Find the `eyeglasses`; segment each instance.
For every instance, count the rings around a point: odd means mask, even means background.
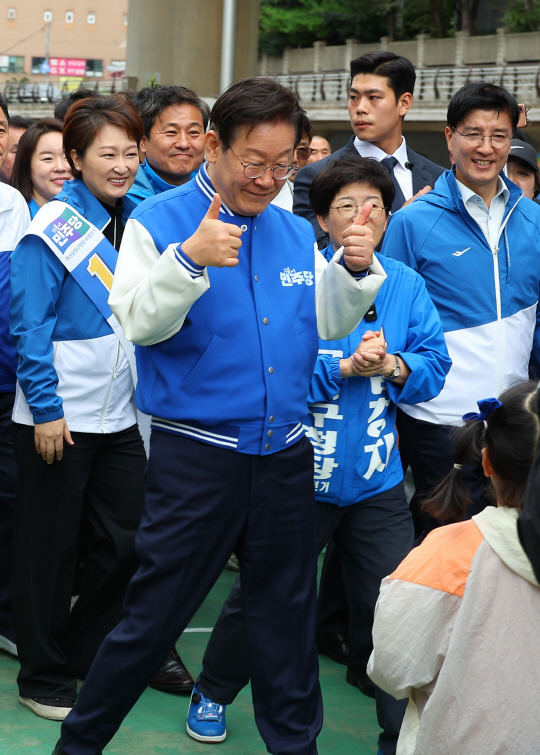
[[[312,154],[314,150],[312,148],[304,146],[300,146],[302,147],[297,147],[295,151],[296,151],[297,158],[298,157],[302,159],[308,159]]]
[[[243,167],[244,176],[249,179],[255,179],[264,175],[267,170],[271,171],[275,180],[284,180],[290,177],[298,167],[294,165],[283,165],[283,164],[272,167],[268,167],[258,163],[245,163],[239,158],[230,146],[230,150]]]
[[[365,205],[356,205],[349,201],[345,201],[335,206],[331,206],[330,209],[336,210],[340,216],[345,219],[351,219],[355,218],[359,210]],[[373,207],[368,218],[375,219],[381,216],[386,209],[384,206],[374,203],[373,202]]]
[[[464,133],[453,127],[453,131],[456,132],[465,138],[468,144],[472,146],[480,146],[484,141],[486,139],[490,140],[492,146],[496,148],[503,148],[510,142],[511,136],[507,134],[497,133],[499,134],[487,134],[485,135],[477,132],[469,133]]]

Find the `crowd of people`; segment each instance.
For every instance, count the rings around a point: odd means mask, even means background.
[[[540,425],[535,378],[540,366],[540,206],[534,201],[540,187],[535,149],[517,129],[520,110],[511,93],[495,83],[470,81],[451,97],[447,117],[448,171],[409,148],[402,124],[414,101],[415,69],[408,59],[389,52],[372,52],[351,61],[348,112],[353,134],[345,147],[336,150],[313,129],[294,92],[266,77],[235,81],[210,108],[191,89],[170,85],[103,97],[82,89],[58,102],[54,116],[32,122],[12,117],[0,97],[0,240],[0,649],[19,657],[19,702],[40,717],[64,722],[53,755],[100,755],[148,684],[164,692],[190,696],[186,735],[200,742],[219,743],[227,737],[226,708],[250,681],[257,728],[269,752],[279,755],[315,755],[323,717],[317,653],[346,665],[346,681],[376,701],[379,755],[538,752],[538,668],[531,648],[540,610],[540,505],[536,495]],[[199,675],[194,680],[174,646],[234,552],[241,569],[209,639]],[[325,547],[324,564],[317,592],[317,558]],[[405,474],[415,483],[412,498],[405,493]]]

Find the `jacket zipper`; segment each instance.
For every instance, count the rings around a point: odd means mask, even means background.
[[[105,430],[103,428],[105,415],[108,409],[113,388],[118,372],[121,344],[117,339],[117,350],[116,359],[111,378],[108,391],[104,402],[101,414],[100,423],[100,432],[105,434]]]

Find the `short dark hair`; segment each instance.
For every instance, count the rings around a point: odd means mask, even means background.
[[[262,123],[282,121],[291,124],[295,131],[295,146],[301,141],[304,124],[304,113],[294,92],[270,78],[261,77],[245,79],[234,82],[218,99],[213,106],[210,117],[211,128],[217,132],[224,150],[229,149],[239,127],[248,126],[248,132]]]
[[[86,98],[96,98],[100,96],[96,91],[84,87],[80,87],[77,89],[72,91],[66,96],[62,96],[57,102],[54,109],[54,117],[62,121],[64,120],[67,111],[72,104]]]
[[[311,206],[316,215],[326,216],[329,212],[332,202],[341,188],[352,183],[361,183],[371,186],[379,191],[387,214],[392,205],[395,193],[395,189],[389,171],[375,159],[369,158],[364,158],[360,157],[342,157],[329,163],[314,179],[309,188],[309,194]]]
[[[473,82],[465,85],[455,92],[450,101],[447,112],[447,125],[451,128],[457,128],[470,111],[474,110],[495,111],[499,113],[506,112],[510,119],[514,130],[516,129],[520,114],[518,104],[512,95],[504,88],[493,83],[480,81],[482,82]]]
[[[34,188],[31,172],[31,161],[37,146],[40,137],[45,134],[52,132],[62,133],[62,121],[51,117],[38,120],[32,123],[21,137],[19,141],[13,167],[11,179],[11,185],[21,193],[28,203],[32,197]]]
[[[0,108],[3,112],[7,121],[9,122],[10,117],[9,116],[8,106],[6,101],[2,95],[0,95]]]
[[[309,118],[305,112],[303,112],[302,119],[302,125],[301,129],[302,133],[301,139],[306,135],[308,142],[312,142],[311,141],[313,137],[313,132],[311,123]]]
[[[134,98],[143,122],[144,134],[148,138],[157,117],[166,107],[173,105],[189,104],[195,106],[201,113],[205,131],[209,120],[210,110],[207,104],[192,90],[186,87],[170,85],[165,86],[154,84],[137,92]]]
[[[75,177],[81,177],[81,172],[76,170],[70,153],[74,149],[78,155],[82,157],[101,129],[105,126],[109,125],[122,128],[138,145],[143,135],[143,125],[137,109],[132,99],[122,94],[117,94],[106,97],[85,98],[73,104],[67,111],[64,123],[64,150]]]
[[[19,115],[10,116],[9,121],[9,126],[22,129],[28,129],[35,121],[35,119]]]
[[[505,506],[522,509],[528,474],[539,447],[540,437],[539,417],[536,411],[536,383],[530,381],[516,384],[505,391],[500,397],[501,407],[490,412],[484,422],[479,419],[472,419],[456,432],[455,467],[422,504],[424,511],[444,522],[463,520],[468,505],[472,502],[462,475],[461,464],[481,465],[481,448],[487,447],[490,462],[497,477],[498,491]]]
[[[373,74],[388,78],[390,88],[394,91],[396,102],[400,96],[407,92],[413,94],[416,78],[416,73],[413,65],[409,59],[388,51],[373,51],[365,54],[351,61],[350,66],[350,87],[355,76],[359,74]]]

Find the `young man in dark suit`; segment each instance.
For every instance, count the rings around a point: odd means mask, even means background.
[[[309,201],[309,187],[313,179],[328,163],[342,156],[358,155],[379,160],[391,171],[397,195],[391,208],[394,213],[405,202],[423,190],[431,188],[444,169],[408,148],[402,133],[403,119],[412,106],[416,75],[413,64],[406,58],[387,51],[374,51],[352,60],[350,65],[351,77],[349,90],[348,109],[354,135],[344,147],[322,160],[306,166],[298,172],[295,183],[293,212],[306,218],[313,224],[318,242],[326,237],[318,223]]]

